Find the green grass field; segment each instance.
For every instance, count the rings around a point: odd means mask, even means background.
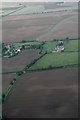
[[[35,63],[30,69],[31,70],[39,69],[52,67],[56,67],[70,65],[77,65],[78,63],[78,52],[63,52],[61,53],[53,53],[47,54]]]
[[[44,51],[51,52],[53,51],[53,48],[54,50],[57,44],[57,41],[52,41],[50,42],[46,42],[43,46],[43,53]]]
[[[67,42],[66,40],[64,43],[65,47],[65,51],[78,51],[78,40],[70,40]]]

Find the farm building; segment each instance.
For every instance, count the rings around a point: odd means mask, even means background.
[[[54,51],[52,51],[53,53],[56,52],[63,52],[64,50],[64,45],[63,40],[60,40],[58,43],[58,44]]]

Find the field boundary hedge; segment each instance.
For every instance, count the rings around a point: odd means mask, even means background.
[[[39,57],[40,58],[35,59],[22,70],[22,71],[26,71],[27,70],[34,64],[44,56],[47,54],[45,53],[43,54]]]
[[[36,71],[36,72],[40,71],[51,70],[58,69],[71,67],[76,67],[74,66],[78,67],[78,64],[74,64],[72,65],[68,65],[60,66],[52,67],[48,68],[50,67],[46,68],[43,68],[31,70],[27,70],[29,71],[34,72]]]
[[[2,94],[2,103],[5,101],[8,95],[11,91],[12,90],[14,85],[15,85],[16,81],[16,79],[13,79],[10,84],[5,93]]]

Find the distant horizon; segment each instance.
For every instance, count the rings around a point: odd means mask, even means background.
[[[79,0],[1,0],[1,2],[79,2]]]

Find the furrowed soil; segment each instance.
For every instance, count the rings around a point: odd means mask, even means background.
[[[3,111],[8,118],[77,118],[78,116],[78,69],[76,68],[64,68],[66,69],[51,70],[47,71],[35,72],[31,72],[26,74],[19,79],[16,84],[14,88],[3,105]]]
[[[19,71],[23,69],[31,62],[36,58],[38,58],[40,56],[39,51],[40,50],[25,50],[23,51],[16,56],[9,58],[3,58],[2,63],[2,72],[14,72]]]
[[[76,12],[73,10],[69,10],[65,11],[63,10],[61,11],[55,11],[52,13],[37,14],[27,15],[21,15],[9,16],[3,17],[2,27],[3,29],[2,33],[3,41],[4,42],[11,42],[25,40],[29,40],[38,39],[42,41],[48,41],[52,40],[56,38],[56,39],[60,39],[68,37],[73,38],[77,38],[78,36],[78,24],[77,26],[78,17],[77,12]]]

